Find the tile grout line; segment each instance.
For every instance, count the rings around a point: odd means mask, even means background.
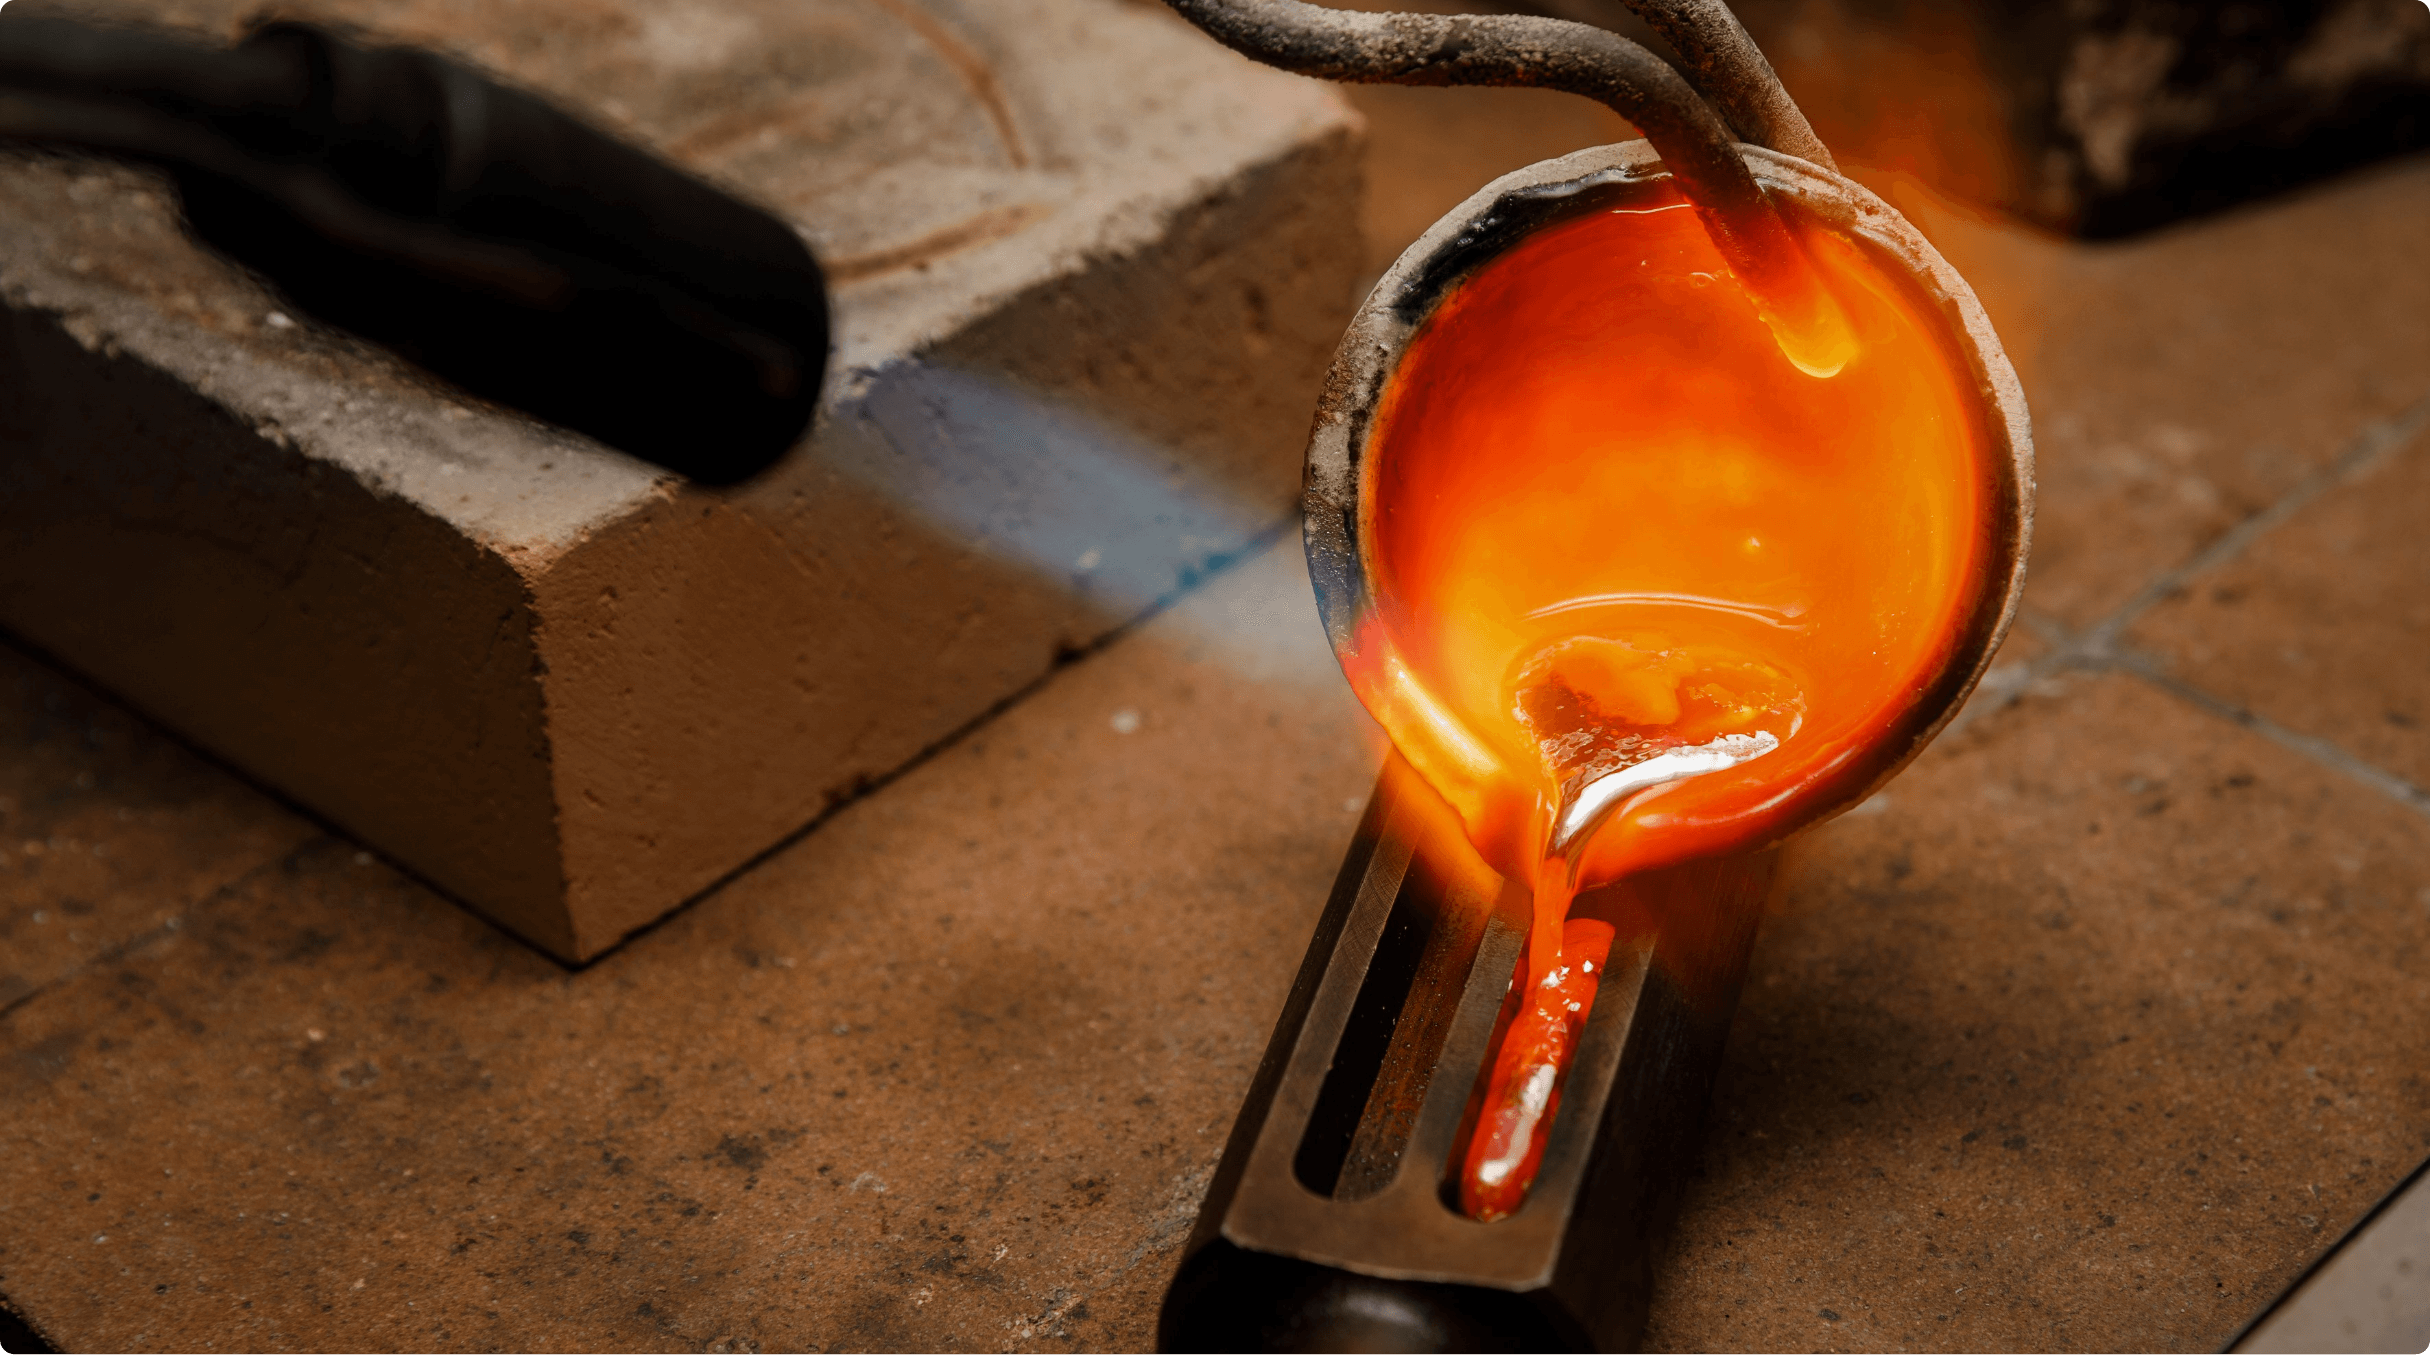
[[[2430,814],[2430,791],[2364,760],[2331,741],[2295,731],[2171,674],[2160,657],[2120,646],[2119,639],[2134,622],[2196,578],[2227,563],[2334,488],[2347,484],[2403,449],[2430,421],[2430,393],[2406,407],[2365,427],[2333,461],[2307,475],[2276,500],[2238,522],[2176,566],[2163,570],[2109,615],[2073,633],[2054,620],[2021,610],[2016,619],[2052,643],[2052,650],[2004,678],[1987,672],[1979,692],[1983,717],[2008,708],[2037,683],[2064,670],[2124,673],[2217,718],[2225,719],[2395,799],[2418,812]],[[1945,732],[1953,733],[1975,721],[1978,702],[1971,700]]]
[[[2156,657],[2134,651],[2117,651],[2105,667],[2111,671],[2124,672],[2213,715],[2236,724],[2393,797],[2420,812],[2430,815],[2430,791],[2369,763],[2330,741],[2289,729],[2250,709],[2232,704],[2170,674]]]
[[[2332,489],[2349,482],[2404,447],[2430,420],[2430,393],[2403,409],[2368,426],[2333,461],[2305,476],[2277,500],[2236,523],[2181,564],[2160,573],[2110,615],[2080,634],[2078,647],[2090,653],[2111,650],[2124,630],[2191,580],[2233,560],[2257,540],[2291,518]]]
[[[94,970],[111,965],[156,942],[183,932],[187,920],[251,885],[257,878],[274,869],[292,869],[305,855],[339,839],[325,832],[315,834],[279,856],[258,862],[207,891],[161,924],[107,947],[0,1006],[0,1021],[8,1020],[47,993]]]

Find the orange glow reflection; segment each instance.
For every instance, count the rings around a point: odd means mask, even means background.
[[[1855,242],[1806,229],[1806,249],[1851,319],[1861,352],[1833,378],[1808,377],[1788,362],[1675,190],[1656,180],[1582,217],[1540,230],[1459,286],[1413,339],[1381,404],[1365,467],[1363,536],[1377,605],[1345,666],[1356,690],[1405,756],[1459,814],[1484,860],[1537,896],[1526,977],[1530,992],[1557,974],[1573,880],[1546,866],[1548,826],[1564,779],[1614,747],[1701,742],[1719,733],[1766,730],[1783,740],[1779,750],[1735,769],[1643,793],[1611,818],[1575,863],[1581,889],[1694,858],[1750,850],[1791,831],[1847,787],[1835,780],[1923,695],[1984,585],[1987,442],[1971,380],[1916,299]],[[1547,989],[1532,1045],[1566,1049],[1569,998]],[[1521,1179],[1469,1212],[1498,1217],[1525,1196]],[[1496,1076],[1542,1103],[1545,1089],[1507,1067]],[[1503,1143],[1477,1161],[1518,1161]]]

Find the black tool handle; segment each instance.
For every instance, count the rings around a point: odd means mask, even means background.
[[[273,282],[303,311],[381,342],[476,394],[526,410],[701,481],[730,484],[765,468],[802,436],[816,410],[829,345],[824,282],[807,246],[787,223],[532,96],[433,52],[360,44],[303,23],[268,24],[230,50],[158,33],[28,17],[0,19],[0,136],[159,163],[178,183],[195,236]]]

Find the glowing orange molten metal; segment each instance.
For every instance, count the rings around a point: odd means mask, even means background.
[[[1378,411],[1361,502],[1376,607],[1346,667],[1361,697],[1410,761],[1458,812],[1487,862],[1536,893],[1523,1002],[1503,1039],[1462,1176],[1462,1204],[1475,1218],[1501,1218],[1522,1204],[1613,929],[1566,919],[1573,891],[1683,860],[1757,848],[1794,829],[1840,793],[1860,755],[1918,702],[1983,588],[1986,431],[1971,379],[1910,287],[1856,244],[1818,228],[1800,231],[1809,255],[1849,316],[1859,347],[1836,376],[1814,378],[1788,362],[1682,199],[1659,180],[1621,204],[1537,232],[1460,284],[1413,338]],[[1548,861],[1550,825],[1563,785],[1680,745],[1762,730],[1779,738],[1778,750],[1736,768],[1647,792],[1622,808],[1571,862]]]

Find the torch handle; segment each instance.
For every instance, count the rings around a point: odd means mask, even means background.
[[[300,23],[268,24],[231,49],[166,33],[15,15],[0,17],[0,138],[153,162],[174,178],[196,236],[279,286],[300,310],[384,343],[473,392],[554,421],[703,482],[734,483],[773,462],[801,437],[816,410],[829,346],[825,283],[807,247],[789,224],[529,94],[430,51],[364,45]]]

